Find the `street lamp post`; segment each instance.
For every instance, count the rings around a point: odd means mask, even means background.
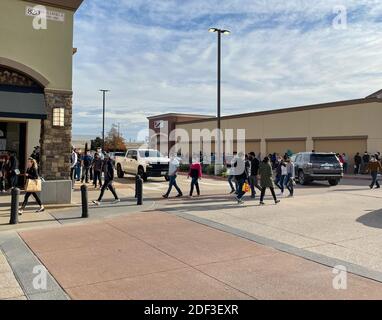
[[[217,33],[218,44],[217,45],[217,132],[218,136],[217,137],[217,158],[215,155],[215,174],[217,174],[223,161],[222,157],[221,142],[221,34],[230,34],[229,30],[214,28],[210,28],[208,32],[213,32]]]
[[[103,117],[102,134],[102,151],[104,151],[105,143],[105,100],[106,92],[108,92],[111,90],[100,89],[99,91],[103,93]]]

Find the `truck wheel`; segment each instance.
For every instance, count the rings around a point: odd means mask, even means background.
[[[307,185],[308,182],[303,171],[299,171],[298,178],[300,184],[303,185]]]
[[[146,174],[143,169],[144,168],[139,168],[138,171],[138,175],[142,178],[144,182],[147,182],[148,178]]]
[[[328,180],[328,181],[330,185],[330,186],[334,186],[338,185],[339,181],[340,180],[335,179],[332,179]]]
[[[124,173],[122,169],[120,164],[118,164],[117,167],[117,174],[118,178],[122,178],[124,177]]]

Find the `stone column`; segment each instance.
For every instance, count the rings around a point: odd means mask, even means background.
[[[41,175],[47,180],[61,180],[70,179],[70,165],[71,149],[72,145],[71,141],[72,131],[72,92],[45,89],[45,96],[47,115],[47,120],[42,120],[40,141],[41,149]],[[64,127],[59,127],[53,126],[53,109],[54,107],[64,108]]]

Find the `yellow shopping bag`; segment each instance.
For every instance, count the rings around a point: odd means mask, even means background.
[[[246,181],[243,185],[242,190],[245,194],[246,193],[250,191],[250,187],[248,183]]]

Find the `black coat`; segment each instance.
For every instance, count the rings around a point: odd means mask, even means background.
[[[34,180],[39,178],[37,171],[34,167],[29,167],[31,168],[27,168],[26,173],[27,174],[28,174],[27,178],[30,179]]]
[[[103,167],[103,169],[105,180],[112,181],[114,178],[114,167],[112,162],[109,158],[109,160],[105,160]]]

